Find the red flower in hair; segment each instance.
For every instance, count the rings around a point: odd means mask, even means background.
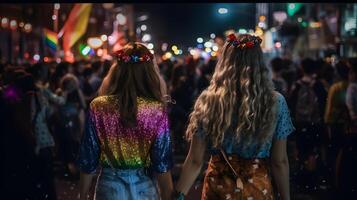
[[[119,50],[115,52],[115,55],[119,57],[123,55],[124,53],[124,51],[123,50]]]
[[[142,55],[144,56],[142,57],[144,61],[150,61],[151,60],[151,56],[147,54],[144,54],[146,55]]]
[[[231,33],[233,34],[228,35],[228,39],[229,41],[233,41],[237,39],[235,35],[236,34]]]
[[[129,62],[130,60],[130,56],[126,55],[124,55],[123,54],[122,59],[124,62]]]
[[[246,43],[246,45],[249,49],[250,48],[254,46],[254,42],[252,41],[250,41]]]

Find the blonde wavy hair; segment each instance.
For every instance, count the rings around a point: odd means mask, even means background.
[[[231,126],[233,116],[238,118],[238,123],[235,128],[235,139],[240,140],[244,137],[244,143],[247,144],[255,140],[255,142],[264,142],[266,138],[272,135],[273,123],[275,116],[274,105],[276,101],[274,93],[273,84],[268,69],[264,63],[262,50],[258,44],[251,48],[241,49],[236,47],[230,42],[226,42],[212,78],[209,87],[201,93],[196,102],[193,111],[190,116],[189,124],[186,133],[186,137],[190,140],[200,126],[211,140],[214,147],[221,146],[226,132]],[[244,34],[237,36],[238,40],[242,37],[253,39],[254,36]]]

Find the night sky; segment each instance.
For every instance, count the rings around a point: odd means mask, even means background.
[[[211,33],[215,33],[217,35],[222,35],[224,31],[233,28],[237,31],[239,28],[254,29],[255,25],[255,4],[251,3],[227,3],[223,4],[219,3],[213,4],[135,4],[134,8],[137,15],[145,14],[149,14],[149,19],[144,23],[148,25],[148,33],[152,34],[154,42],[166,42],[186,46],[184,47],[193,46],[196,42],[196,37],[202,37],[208,39]],[[217,11],[219,7],[224,7],[228,9],[228,13],[224,15],[220,15]]]

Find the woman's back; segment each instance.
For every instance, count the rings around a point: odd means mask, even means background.
[[[257,135],[268,135],[265,140],[261,142],[255,141],[247,141],[248,138],[242,137],[240,141],[235,138],[234,131],[237,124],[237,117],[233,118],[233,122],[232,125],[233,129],[229,129],[225,135],[225,137],[222,146],[227,153],[240,155],[241,157],[248,158],[265,158],[269,157],[273,139],[286,139],[287,137],[294,129],[289,113],[288,107],[285,99],[283,95],[277,92],[276,92],[274,97],[276,100],[274,112],[275,116],[272,128],[269,132],[257,132]]]
[[[118,98],[114,95],[98,97],[91,102],[90,107],[92,117],[99,140],[101,151],[100,159],[102,167],[111,167],[127,169],[146,167],[150,164],[150,151],[154,141],[165,134],[168,134],[167,119],[164,108],[160,102],[138,97],[138,104],[137,123],[135,127],[126,127],[122,124],[120,115],[118,109]]]

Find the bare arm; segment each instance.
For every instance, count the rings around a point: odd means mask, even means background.
[[[92,174],[89,174],[82,172],[80,174],[80,199],[82,200],[86,200],[87,198],[88,192],[91,185],[93,176]]]
[[[287,153],[286,148],[286,139],[282,139],[284,140],[274,140],[271,153],[271,158],[272,174],[274,179],[277,186],[278,193],[279,193],[282,200],[290,200],[290,196],[289,175],[289,166]]]
[[[168,200],[172,197],[171,196],[173,189],[173,184],[172,180],[171,171],[169,171],[164,173],[158,174],[157,175],[158,184],[159,188],[161,197],[162,200]]]
[[[194,182],[199,174],[203,164],[206,147],[206,141],[197,137],[193,136],[191,141],[190,148],[189,152],[184,163],[182,171],[180,177],[176,186],[176,190],[185,194],[186,195],[189,191]]]

